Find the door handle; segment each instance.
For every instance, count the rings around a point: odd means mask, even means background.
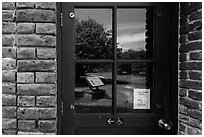
[[[171,121],[169,122],[171,123],[167,123],[166,120],[162,119],[161,118],[158,122],[159,127],[164,128],[166,130],[170,130],[172,126]]]
[[[74,110],[75,108],[75,107],[72,103],[70,106],[70,110]]]

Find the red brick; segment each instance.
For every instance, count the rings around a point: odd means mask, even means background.
[[[192,128],[193,127],[188,127],[187,130],[187,134],[192,135],[202,135],[202,131],[200,129]]]
[[[18,106],[35,106],[35,96],[18,96]]]
[[[45,106],[43,107],[55,106],[56,104],[56,97],[54,96],[37,96],[37,101],[36,105],[38,106],[42,106],[40,107]]]
[[[43,132],[55,132],[56,130],[56,121],[52,120],[40,120],[38,123],[39,130]]]
[[[36,33],[39,34],[51,34],[55,35],[56,31],[56,25],[53,23],[37,23],[36,26]]]
[[[44,72],[36,72],[36,77],[35,81],[37,82],[44,83],[55,83],[57,79],[56,77],[56,73]]]
[[[33,10],[29,9],[27,10],[18,10],[16,14],[17,14],[17,19],[16,17],[17,22],[54,22],[56,21],[55,18],[56,20],[55,16],[55,12],[51,10],[35,10],[37,9]]]
[[[191,89],[195,89],[200,90],[202,89],[202,82],[198,81],[194,81],[186,80],[181,79],[179,83],[179,86],[183,88]]]
[[[15,118],[16,116],[16,107],[14,106],[2,106],[2,117],[5,118]]]
[[[10,94],[14,94],[16,91],[15,85],[17,84],[11,83],[2,83],[2,93],[8,94],[6,93]]]
[[[180,46],[179,52],[181,53],[185,53],[191,51],[198,50],[202,50],[202,42],[190,42],[192,43],[182,44]]]
[[[189,71],[189,78],[193,80],[202,80],[202,73],[197,71]]]
[[[190,41],[202,39],[202,31],[195,31],[197,32],[188,33],[188,40]]]
[[[193,90],[189,90],[188,93],[189,98],[196,99],[194,100],[202,101],[202,92],[197,91]]]
[[[11,34],[15,32],[15,27],[16,27],[15,23],[7,22],[3,22],[2,25],[2,34]]]
[[[35,58],[35,48],[18,48],[17,51],[17,58],[20,59],[31,59]]]
[[[51,95],[56,93],[56,85],[54,84],[18,84],[17,87],[17,93],[23,95]]]
[[[2,35],[2,46],[13,46],[14,44],[14,35],[10,35],[8,34],[6,35]]]
[[[188,78],[187,71],[180,71],[179,74],[179,79],[187,79]]]
[[[14,10],[2,10],[2,21],[14,21],[14,17],[15,13]]]
[[[12,47],[2,47],[2,58],[16,58],[16,48]]]
[[[196,101],[189,98],[183,97],[181,98],[180,99],[180,103],[184,105],[185,106],[196,109],[201,109],[202,108],[201,103],[201,102]]]
[[[15,72],[11,71],[2,71],[2,82],[15,82],[16,81],[15,78]]]
[[[36,127],[35,122],[36,124],[35,120],[19,120],[18,123],[18,129],[26,131],[34,131]]]
[[[15,129],[17,126],[17,120],[16,119],[6,118],[2,118],[2,129]]]
[[[2,9],[5,10],[13,10],[15,7],[15,2],[2,2]]]
[[[187,89],[181,88],[179,88],[179,96],[182,96],[183,97],[187,95]]]
[[[17,62],[18,70],[19,71],[55,71],[56,69],[56,61],[52,60],[20,60]]]
[[[36,8],[39,9],[53,9],[53,11],[56,7],[56,3],[54,2],[37,2],[36,4]]]
[[[190,22],[195,20],[202,19],[202,11],[198,11],[193,13],[189,16],[189,20]]]
[[[20,33],[25,34],[34,33],[35,29],[35,24],[33,23],[18,23],[16,29],[17,33],[22,34]]]
[[[202,70],[202,62],[181,62],[179,66],[179,69],[182,70]]]
[[[16,106],[16,95],[2,94],[2,105],[5,106]]]
[[[34,73],[17,73],[17,82],[29,83],[33,83],[34,81]]]
[[[16,60],[15,59],[7,58],[2,58],[2,70],[15,70],[16,68]]]
[[[2,135],[16,135],[17,134],[17,130],[13,129],[3,129],[2,131]]]
[[[52,48],[38,48],[37,51],[37,57],[41,59],[52,59],[56,58],[56,49]]]
[[[34,2],[17,2],[17,8],[20,9],[34,8],[35,4]]]
[[[198,110],[192,109],[188,109],[188,115],[196,119],[202,120],[202,112]]]
[[[202,60],[202,51],[198,51],[200,52],[191,52],[190,55],[190,60]]]

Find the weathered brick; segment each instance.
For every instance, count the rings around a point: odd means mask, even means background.
[[[185,106],[196,109],[201,109],[202,107],[201,102],[196,101],[189,98],[183,97],[181,98],[180,99],[180,103],[184,105]]]
[[[179,105],[179,113],[185,114],[186,116],[188,108],[182,105]]]
[[[200,2],[191,2],[193,3],[188,2],[187,6],[188,4],[188,6],[184,8],[181,8],[180,15],[182,17],[190,14],[202,8],[202,3]]]
[[[14,45],[14,35],[10,35],[6,34],[8,35],[2,35],[2,46],[10,46]]]
[[[29,131],[33,131],[36,127],[35,122],[36,124],[35,120],[19,120],[18,123],[18,129],[23,130]]]
[[[25,119],[45,119],[56,118],[56,112],[55,108],[44,108],[28,107],[30,108],[26,107],[19,107],[17,111],[17,114],[18,118]]]
[[[186,79],[188,76],[186,71],[182,71],[180,72],[179,73],[179,78],[182,79]]]
[[[17,134],[17,130],[13,129],[3,129],[2,131],[2,135],[16,135]]]
[[[18,131],[17,135],[45,135],[45,133],[41,132],[35,132],[37,131],[33,132],[23,131]]]
[[[39,106],[45,106],[46,107],[51,106],[55,106],[56,104],[56,97],[54,96],[37,96],[37,101],[36,105]]]
[[[36,8],[39,9],[55,9],[56,7],[56,6],[55,2],[37,2],[36,4]]]
[[[56,121],[54,120],[40,120],[38,123],[39,130],[43,132],[51,132],[56,131]]]
[[[15,82],[15,72],[11,71],[2,71],[2,82]]]
[[[193,13],[189,16],[189,21],[194,21],[195,20],[202,19],[202,11],[198,11]]]
[[[193,99],[197,100],[202,101],[202,92],[191,90],[188,91],[188,96]]]
[[[11,34],[15,32],[15,27],[16,27],[15,23],[7,22],[3,22],[2,25],[2,34]]]
[[[192,135],[202,135],[202,131],[200,129],[192,128],[193,127],[188,127],[187,130],[187,134]]]
[[[2,2],[2,9],[5,10],[13,10],[15,7],[15,3],[13,2]]]
[[[16,48],[12,47],[2,47],[2,58],[16,58]]]
[[[188,124],[190,120],[189,121],[190,117],[189,116],[179,113],[178,116],[179,122],[181,122],[187,124]]]
[[[18,10],[16,14],[17,14],[17,16],[16,20],[19,22],[55,22],[55,12],[51,10],[35,10],[29,9],[27,10]]]
[[[202,62],[181,62],[179,65],[179,69],[182,70],[202,70]]]
[[[188,25],[183,25],[185,26],[181,26],[180,29],[180,35],[187,34],[189,32],[189,28]]]
[[[34,8],[35,4],[34,2],[17,2],[17,8],[20,9]]]
[[[21,34],[22,33],[26,34],[33,33],[34,33],[35,28],[35,24],[33,23],[18,23],[16,29],[17,33]]]
[[[182,53],[183,53],[196,50],[202,50],[202,42],[190,42],[192,43],[182,44],[180,46],[179,52]]]
[[[54,108],[41,108],[37,109],[39,110],[39,118],[43,119],[47,119],[56,118],[56,109]]]
[[[18,106],[35,106],[35,96],[18,96]]]
[[[17,120],[16,119],[6,118],[2,118],[2,129],[15,129],[17,126]]]
[[[2,105],[5,106],[5,105],[8,106],[15,106],[16,104],[16,95],[2,94]]]
[[[189,78],[193,80],[202,80],[202,73],[197,71],[189,71]]]
[[[198,31],[194,32],[188,33],[188,40],[190,41],[202,39],[202,31]]]
[[[17,92],[18,94],[27,95],[48,95],[55,94],[56,92],[56,85],[54,84],[18,84],[17,87]]]
[[[56,37],[52,36],[44,35],[46,36],[42,35],[38,35],[33,34],[29,35],[17,35],[16,37],[17,45],[20,46],[56,46]]]
[[[189,29],[189,31],[198,31],[202,29],[202,20],[200,20],[198,21],[192,22],[192,23],[188,25]]]
[[[186,128],[186,126],[182,123],[180,123],[179,126],[180,131],[185,132]]]
[[[15,70],[16,68],[16,60],[15,59],[7,58],[2,58],[2,70]]]
[[[179,96],[183,97],[187,95],[187,89],[181,88],[179,88]]]
[[[35,48],[18,48],[17,51],[17,58],[22,59],[31,59],[35,58]]]
[[[14,17],[15,13],[14,10],[2,10],[2,21],[14,21]]]
[[[182,17],[180,19],[180,26],[187,25],[188,21],[188,17],[186,16]]]
[[[179,61],[182,62],[187,61],[187,54],[183,53],[182,52],[179,56]]]
[[[56,69],[56,61],[52,60],[20,60],[17,62],[18,70],[19,71],[55,71]]]
[[[38,48],[37,51],[37,56],[38,58],[47,59],[52,59],[56,58],[56,49],[50,48]]]
[[[17,117],[21,119],[38,119],[39,117],[39,112],[38,108],[34,107],[19,107],[17,110]]]
[[[36,33],[39,34],[55,34],[56,32],[56,25],[52,23],[37,23],[36,26]]]
[[[202,115],[201,111],[193,109],[188,109],[188,115],[196,119],[202,120]]]
[[[201,90],[202,88],[202,82],[198,81],[194,81],[186,80],[181,79],[179,83],[179,86],[183,88],[194,89]]]
[[[9,107],[11,106],[2,106],[2,117],[5,118],[15,118],[16,116],[16,107],[15,106]]]
[[[197,128],[202,129],[202,124],[201,120],[195,119],[191,117],[189,117],[189,122],[187,123],[193,127]]]
[[[187,40],[187,39],[186,35],[180,35],[179,42],[182,44],[186,42]]]
[[[56,81],[56,73],[42,72],[36,72],[36,77],[35,81],[37,82],[48,83],[55,83]]]
[[[34,73],[17,73],[17,82],[31,83],[34,82]]]
[[[191,52],[190,55],[190,60],[202,60],[202,51],[198,51],[200,52]]]
[[[14,83],[2,83],[2,93],[7,94],[7,93],[10,94],[11,92],[11,94],[16,92],[15,88],[16,90],[15,85]]]

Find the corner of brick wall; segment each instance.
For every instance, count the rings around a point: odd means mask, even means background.
[[[180,3],[179,34],[180,32],[179,43],[179,98],[178,119],[179,119],[178,123],[179,127],[178,130],[178,134],[198,135],[202,134],[202,2],[186,2],[184,3]]]
[[[34,135],[41,134],[56,134],[56,111],[56,94],[57,90],[56,79],[56,24],[56,4],[53,2],[50,3],[46,2],[42,3],[38,2],[2,2],[2,95],[2,134]]]

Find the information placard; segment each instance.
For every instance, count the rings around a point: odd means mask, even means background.
[[[135,89],[133,90],[134,94],[133,109],[150,109],[150,89]]]
[[[103,86],[104,84],[99,77],[87,77],[86,79],[88,82],[90,86],[95,87]]]

